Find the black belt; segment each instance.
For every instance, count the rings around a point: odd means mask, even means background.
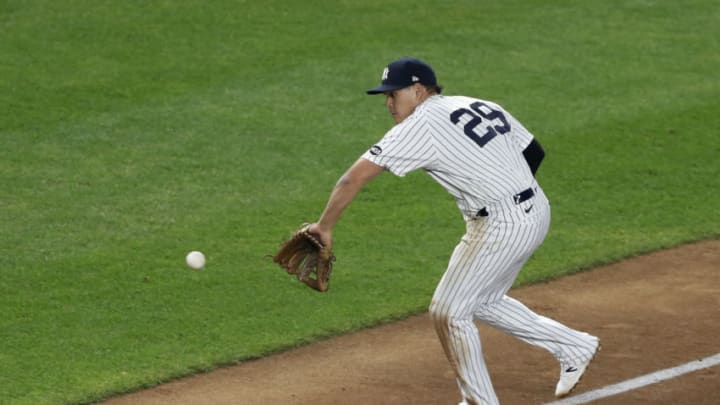
[[[535,191],[531,188],[529,188],[513,196],[513,201],[514,199],[515,204],[519,204],[531,198],[535,195]]]
[[[513,196],[513,200],[515,204],[519,204],[530,199],[535,196],[535,192],[533,188],[529,188]],[[489,215],[486,206],[477,212],[476,216],[481,217],[486,217]]]

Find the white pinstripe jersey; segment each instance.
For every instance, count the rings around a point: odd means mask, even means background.
[[[454,197],[461,212],[467,216],[472,216],[480,209],[496,202],[503,201],[535,184],[534,178],[521,152],[532,142],[533,135],[505,110],[493,102],[468,97],[434,95],[419,105],[411,115],[388,131],[379,142],[362,155],[363,158],[381,166],[401,177],[413,170],[422,168]]]

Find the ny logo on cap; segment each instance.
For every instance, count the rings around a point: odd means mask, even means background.
[[[382,75],[382,79],[380,80],[387,80],[389,73],[389,68],[386,67],[383,71]]]

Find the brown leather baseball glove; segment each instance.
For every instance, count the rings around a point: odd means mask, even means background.
[[[329,287],[329,281],[332,270],[332,264],[336,260],[331,250],[323,245],[320,240],[309,232],[309,224],[305,223],[293,235],[290,239],[281,244],[278,251],[273,258],[273,261],[278,264],[287,271],[287,273],[296,275],[298,279],[310,287],[318,291],[323,292],[327,291]]]

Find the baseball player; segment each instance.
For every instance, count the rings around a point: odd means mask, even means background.
[[[498,404],[483,357],[478,331],[473,320],[483,322],[533,345],[546,349],[559,361],[561,370],[555,394],[560,397],[567,395],[577,384],[599,348],[599,339],[537,314],[518,301],[506,295],[522,267],[542,242],[548,231],[550,222],[550,204],[534,175],[544,157],[544,150],[525,127],[498,104],[485,100],[461,96],[443,96],[432,67],[420,60],[407,57],[390,63],[383,71],[381,85],[366,92],[386,95],[386,106],[396,123],[378,143],[369,148],[339,179],[320,218],[310,229],[328,246],[332,246],[332,230],[343,212],[363,186],[385,170],[401,177],[416,169],[422,169],[441,185],[454,197],[466,223],[466,232],[452,253],[448,266],[435,291],[428,311],[445,353],[455,373],[464,404]]]

